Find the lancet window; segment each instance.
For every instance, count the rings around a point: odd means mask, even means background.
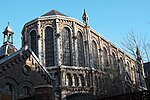
[[[45,33],[45,53],[46,63],[46,67],[53,66],[54,66],[54,45],[53,34],[53,30],[49,25],[47,28],[46,26]]]
[[[98,57],[97,46],[95,41],[92,41],[92,55],[93,61],[93,65],[97,70],[98,66]]]
[[[78,52],[78,62],[79,66],[82,66],[83,68],[85,60],[84,57],[84,51],[83,38],[81,32],[78,32],[78,38],[77,42]]]
[[[33,52],[37,55],[37,44],[36,31],[34,30],[33,29],[30,33],[31,39],[30,37],[31,41],[31,48]]]
[[[62,34],[62,52],[63,50],[62,54],[63,52],[62,57],[62,64],[64,65],[68,65],[68,66],[72,65],[71,62],[71,33],[69,29],[65,27],[64,29],[63,27]]]
[[[108,61],[108,56],[107,51],[105,47],[103,47],[103,63],[104,67],[108,67],[109,66]]]

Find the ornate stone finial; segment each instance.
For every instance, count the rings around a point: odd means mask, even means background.
[[[142,63],[142,59],[139,48],[137,47],[136,53],[137,59],[136,57],[137,63],[137,64],[141,65]]]
[[[84,8],[84,12],[82,17],[83,23],[88,24],[88,17],[86,13],[86,10]]]
[[[9,24],[9,21],[8,24],[5,29],[3,33],[4,35],[4,39],[3,43],[4,43],[8,42],[13,44],[13,35],[14,33]]]
[[[142,59],[141,57],[139,48],[137,47],[136,53],[137,57],[137,58]]]

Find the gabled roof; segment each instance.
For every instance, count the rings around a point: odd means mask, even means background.
[[[61,13],[56,10],[52,10],[47,13],[41,16],[49,16],[56,15],[65,16],[67,16]]]
[[[46,73],[49,77],[50,79],[54,80],[54,78],[52,77],[44,66],[42,66],[41,62],[39,60],[32,50],[29,48],[27,47],[29,46],[26,46],[17,51],[8,56],[3,58],[4,59],[0,59],[0,68],[2,63],[3,65],[3,63],[8,61],[10,59],[14,58],[16,56],[21,54],[22,52],[27,50],[33,57],[38,63],[39,64],[41,69],[45,72],[46,72]]]

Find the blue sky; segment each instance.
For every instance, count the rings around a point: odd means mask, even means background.
[[[11,26],[15,33],[14,38],[14,45],[19,49],[21,46],[21,31],[25,23],[42,15],[53,9],[58,10],[58,11],[63,13],[64,14],[82,21],[83,8],[84,10],[85,8],[89,17],[89,23],[91,27],[113,43],[119,46],[122,44],[120,43],[125,35],[132,30],[133,30],[135,34],[139,34],[140,33],[147,37],[150,41],[150,0],[1,0],[0,7],[0,45],[2,45],[3,38],[3,34],[2,33],[4,30],[8,22],[10,22],[10,26]]]

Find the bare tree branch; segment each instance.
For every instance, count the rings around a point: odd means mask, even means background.
[[[132,31],[130,32],[128,32],[126,36],[127,37],[123,37],[123,41],[121,43],[125,50],[127,52],[132,55],[132,56],[136,58],[136,50],[138,47],[141,53],[141,55],[144,61],[146,62],[150,61],[150,52],[149,54],[150,50],[150,45],[149,41],[147,41],[146,37],[143,37],[140,33],[139,37],[138,35],[134,35],[136,34]]]

